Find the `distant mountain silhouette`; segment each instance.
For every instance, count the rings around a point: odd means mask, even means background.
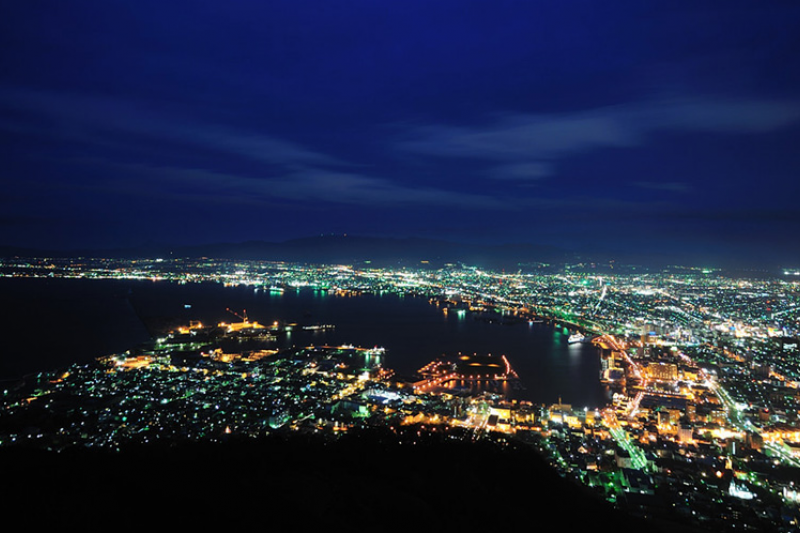
[[[15,247],[0,247],[0,257],[107,257],[111,258],[172,257],[208,257],[243,260],[260,260],[323,263],[370,263],[376,266],[403,265],[419,265],[422,261],[434,267],[449,263],[461,262],[490,267],[513,267],[524,262],[563,262],[571,258],[572,254],[556,247],[525,244],[486,245],[458,243],[439,240],[412,238],[401,239],[336,235],[326,235],[290,240],[278,243],[262,241],[250,241],[239,243],[222,243],[193,246],[154,246],[108,250],[39,250]]]
[[[46,250],[0,245],[0,257],[97,257],[127,259],[142,258],[194,258],[207,257],[221,259],[279,261],[313,263],[369,264],[378,267],[427,265],[436,268],[448,263],[461,263],[488,268],[516,269],[535,263],[561,264],[566,263],[584,263],[590,271],[608,269],[612,260],[617,270],[623,265],[639,265],[655,268],[676,265],[719,267],[749,275],[748,269],[776,272],[779,265],[760,257],[720,258],[715,259],[691,254],[625,252],[606,250],[601,247],[590,250],[572,251],[554,246],[525,243],[509,244],[472,244],[420,238],[390,238],[336,235],[332,234],[288,240],[281,242],[253,241],[186,246],[155,245],[115,249]]]

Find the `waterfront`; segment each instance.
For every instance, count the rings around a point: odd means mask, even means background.
[[[431,436],[447,442],[491,443],[496,449],[532,445],[556,471],[621,509],[660,520],[720,530],[739,523],[753,530],[797,531],[798,442],[797,287],[796,281],[735,279],[685,268],[675,273],[597,275],[571,272],[545,274],[492,272],[457,264],[439,270],[203,260],[20,260],[5,264],[4,302],[16,318],[3,324],[4,361],[50,368],[81,361],[61,371],[32,375],[6,389],[0,424],[0,447],[32,447],[54,451],[93,448],[123,451],[130,447],[212,443],[286,435],[319,436],[331,442],[366,430],[399,446],[418,448]],[[474,385],[478,375],[484,387],[524,385],[517,401],[441,390],[455,384]],[[571,392],[569,386],[600,389],[598,366],[603,368],[603,381],[623,392],[596,402]],[[130,353],[93,360],[97,356],[129,349],[136,338],[154,339]],[[585,333],[595,336],[591,344],[569,342]],[[440,354],[476,353],[438,362]],[[546,316],[563,325],[547,325]]]
[[[0,278],[0,290],[12,314],[2,325],[2,335],[5,340],[0,370],[0,377],[10,378],[37,371],[51,369],[128,349],[148,339],[147,326],[152,334],[196,320],[225,321],[237,320],[225,308],[240,312],[246,309],[250,319],[263,323],[334,324],[333,330],[304,331],[299,327],[279,338],[275,347],[351,344],[367,347],[380,346],[386,348],[386,366],[402,374],[411,374],[440,354],[470,353],[506,355],[518,374],[524,389],[511,391],[514,397],[540,403],[553,403],[560,398],[577,406],[599,407],[607,401],[606,392],[598,380],[599,363],[596,348],[589,344],[567,344],[569,331],[543,323],[505,325],[480,321],[475,313],[446,311],[429,303],[427,298],[391,293],[342,296],[306,288],[275,293],[243,286],[227,287],[217,283],[178,283],[141,281]]]

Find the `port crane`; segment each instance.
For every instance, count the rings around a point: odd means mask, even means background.
[[[227,311],[240,319],[245,323],[249,322],[247,315],[246,309],[243,309],[242,314],[242,315],[239,314],[229,308],[226,308],[226,312]]]

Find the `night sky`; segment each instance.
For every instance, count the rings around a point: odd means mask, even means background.
[[[800,266],[800,4],[793,1],[712,2],[682,1],[360,1],[30,1],[2,2],[0,22],[0,244],[42,248],[98,248],[288,239],[329,233],[394,237],[420,237],[479,243],[537,243],[584,251],[663,253],[712,261],[755,259]]]

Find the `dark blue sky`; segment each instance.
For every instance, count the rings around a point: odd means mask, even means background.
[[[531,242],[581,250],[660,252],[712,261],[734,259],[800,264],[800,6],[795,2],[656,2],[280,1],[240,2],[70,1],[5,2],[0,9],[0,181],[0,244],[57,248],[279,240],[323,233],[429,237],[471,242]]]

